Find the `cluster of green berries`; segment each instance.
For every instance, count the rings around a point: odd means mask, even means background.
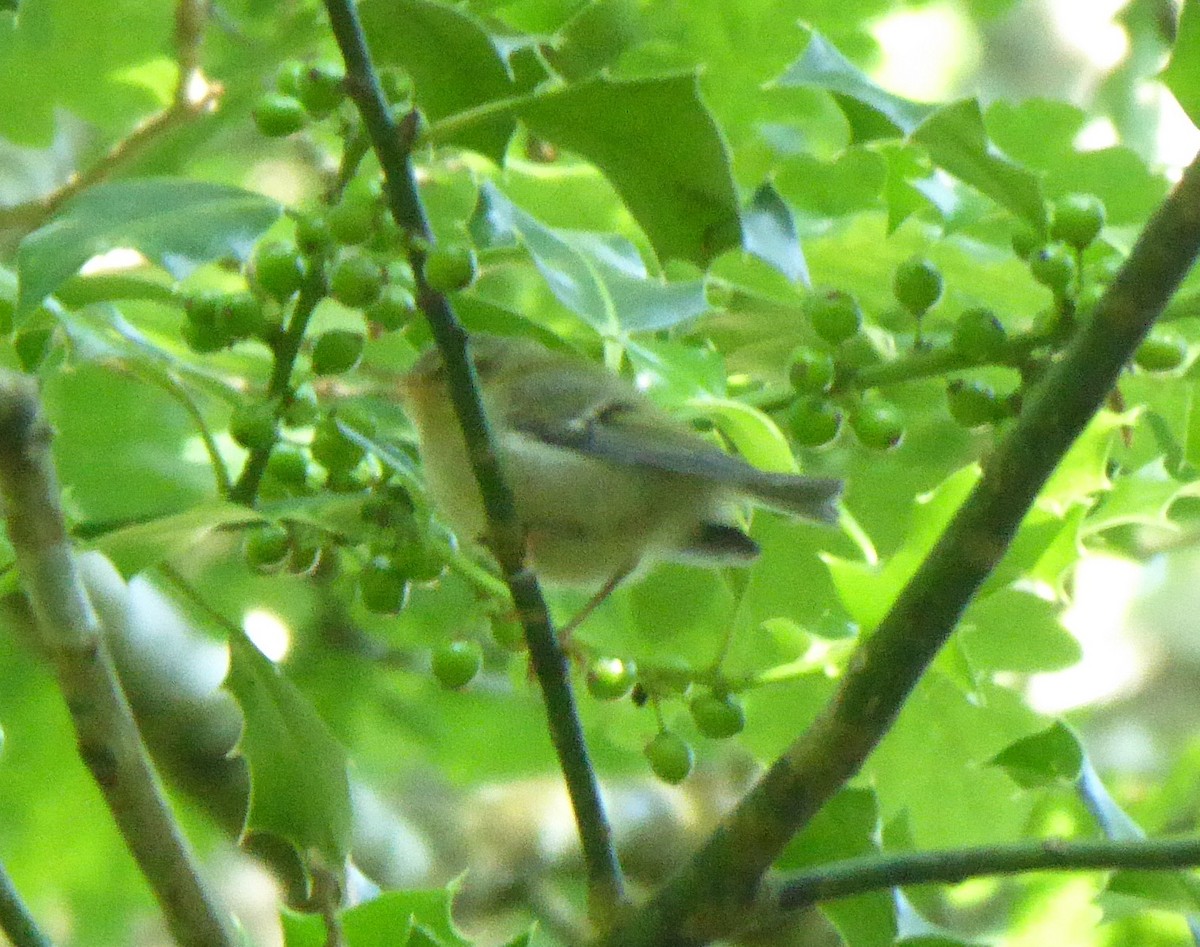
[[[275,89],[260,96],[253,108],[253,118],[260,132],[269,137],[284,137],[302,130],[311,121],[324,119],[334,114],[346,99],[346,79],[340,67],[322,63],[310,64],[293,60],[283,63],[276,74]],[[386,68],[380,77],[384,92],[389,102],[398,105],[407,104],[412,92],[411,83],[404,71]]]

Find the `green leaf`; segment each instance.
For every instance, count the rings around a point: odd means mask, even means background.
[[[985,670],[1030,673],[1058,670],[1075,664],[1082,654],[1078,642],[1059,622],[1059,604],[1025,591],[1009,588],[973,601],[965,614],[959,635],[971,667]]]
[[[788,845],[774,867],[787,871],[818,866],[844,859],[878,853],[879,813],[875,792],[867,789],[843,789],[829,801],[809,823]],[[821,909],[829,918],[849,947],[890,947],[897,932],[895,910],[890,893],[879,891],[821,904]]]
[[[742,244],[742,227],[728,150],[714,119],[701,100],[695,74],[618,81],[603,76],[572,87],[540,95],[520,107],[520,116],[536,135],[586,157],[606,175],[648,237],[660,259],[681,258],[702,266],[727,249]]]
[[[113,530],[91,541],[87,547],[101,551],[113,562],[124,577],[128,578],[155,564],[187,550],[216,530],[223,527],[247,525],[263,520],[260,514],[244,506],[220,501],[207,504],[201,504],[184,512]]]
[[[559,231],[545,226],[515,205],[491,184],[483,185],[475,217],[485,219],[492,235],[513,234],[528,250],[557,300],[606,337],[618,338],[627,332],[655,331],[677,325],[703,313],[708,307],[700,280],[672,284],[650,277],[635,247],[623,239],[582,232]]]
[[[1037,501],[1039,507],[1063,516],[1075,503],[1088,503],[1099,493],[1105,492],[1113,486],[1107,472],[1108,461],[1113,447],[1116,432],[1136,419],[1138,410],[1120,414],[1103,410],[1092,420],[1070,448],[1041,491]]]
[[[804,211],[816,215],[835,218],[875,206],[886,182],[887,164],[885,158],[875,151],[860,147],[851,147],[827,163],[809,155],[796,155],[783,162],[776,177],[776,183],[782,194]]]
[[[743,216],[743,245],[745,250],[772,266],[791,281],[810,287],[809,273],[798,236],[792,212],[771,183],[765,183],[757,189]]]
[[[459,933],[451,918],[451,902],[458,888],[457,881],[441,889],[398,891],[387,891],[370,900],[340,912],[339,917],[347,947],[394,947],[398,945],[431,943],[445,947],[470,947],[470,942]],[[286,947],[325,947],[327,934],[323,919],[317,916],[286,911],[282,915]],[[418,929],[422,929],[423,941],[409,939]]]
[[[19,294],[17,312],[28,313],[93,256],[117,248],[133,248],[165,268],[174,278],[182,278],[203,263],[230,256],[244,262],[255,242],[281,215],[281,205],[265,197],[233,187],[197,181],[164,178],[121,181],[96,185],[69,202],[49,223],[25,237],[18,248]]]
[[[249,765],[251,786],[249,808],[243,830],[243,839],[262,834],[278,838],[292,847],[303,865],[309,865],[314,855],[327,870],[342,873],[350,840],[351,814],[345,752],[308,701],[244,635],[237,634],[230,637],[231,665],[224,685],[236,697],[244,717],[244,727],[237,749]]]
[[[427,118],[433,122],[527,91],[532,82],[519,82],[502,47],[477,19],[457,8],[428,0],[365,0],[357,8],[377,63],[403,67],[412,78],[417,102]],[[439,143],[454,144],[477,151],[500,163],[516,123],[511,112],[500,111],[496,116],[468,124],[439,139]]]
[[[1160,77],[1179,103],[1194,125],[1200,126],[1200,0],[1184,0],[1171,58]]]
[[[1177,498],[1200,495],[1200,482],[1185,483],[1170,476],[1165,469],[1164,458],[1159,457],[1141,469],[1124,473],[1118,477],[1095,511],[1088,517],[1084,535],[1093,535],[1105,529],[1127,524],[1145,525],[1161,528],[1172,528],[1167,513]]]
[[[978,100],[967,99],[940,108],[923,121],[912,135],[912,140],[925,146],[933,162],[1040,230],[1046,227],[1045,204],[1040,182],[1033,174],[995,153],[988,142]]]
[[[990,760],[991,764],[1002,768],[1019,785],[1026,789],[1035,789],[1063,783],[1072,783],[1080,776],[1084,759],[1083,751],[1075,734],[1064,724],[1060,722],[1041,732],[1017,741],[1004,749]]]
[[[933,107],[896,96],[880,88],[848,60],[819,32],[813,31],[801,57],[789,67],[776,82],[781,87],[812,87],[835,93],[855,132],[853,140],[857,142],[882,137],[896,137],[909,134],[933,111]]]
[[[705,397],[693,401],[690,406],[713,420],[739,453],[754,466],[773,472],[796,472],[796,463],[787,440],[773,420],[760,410],[742,402],[731,399]]]

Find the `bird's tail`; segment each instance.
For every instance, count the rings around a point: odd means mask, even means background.
[[[823,523],[834,524],[838,519],[838,503],[844,484],[839,479],[807,477],[793,474],[775,473],[756,471],[756,475],[744,484],[744,491],[749,498],[773,509]]]

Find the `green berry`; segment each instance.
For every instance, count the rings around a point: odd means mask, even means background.
[[[644,748],[644,753],[655,775],[664,782],[673,785],[681,783],[690,773],[694,764],[694,753],[690,745],[682,738],[673,732],[665,730],[657,734]]]
[[[345,98],[345,86],[343,73],[334,67],[325,65],[315,65],[301,71],[297,80],[297,97],[309,114],[317,118],[323,118],[335,109]]]
[[[1042,248],[1030,259],[1030,269],[1035,280],[1053,291],[1057,297],[1066,294],[1076,275],[1076,264],[1072,251],[1063,243],[1055,243]]]
[[[812,447],[822,446],[835,438],[841,426],[841,413],[833,404],[825,400],[816,398],[800,398],[794,402],[787,415],[787,427],[793,439],[801,446]]]
[[[334,246],[335,242],[327,219],[323,213],[305,212],[296,215],[296,243],[301,253],[308,257],[321,258],[329,254]]]
[[[316,427],[310,447],[313,458],[332,474],[346,474],[360,463],[365,453],[361,446],[347,438],[338,427],[334,418],[330,415]]]
[[[356,366],[361,358],[365,344],[365,338],[361,333],[349,330],[329,330],[316,338],[312,353],[312,371],[318,375],[339,374],[350,370]]]
[[[259,98],[253,109],[253,118],[259,131],[267,137],[285,137],[303,129],[309,117],[300,101],[284,93],[266,93]]]
[[[903,414],[895,406],[888,402],[875,398],[862,400],[850,414],[850,425],[859,441],[868,448],[884,450],[894,447],[902,440],[904,432]]]
[[[637,679],[637,670],[635,662],[612,658],[597,658],[589,666],[586,679],[588,691],[594,698],[607,701],[618,700],[628,695]]]
[[[229,338],[214,325],[203,325],[189,320],[182,328],[182,336],[185,342],[191,350],[199,354],[206,354],[218,351],[229,344]]]
[[[361,308],[369,305],[379,298],[384,284],[384,272],[379,263],[366,255],[354,254],[343,258],[334,265],[330,278],[330,289],[332,296],[344,305],[353,308]]]
[[[53,329],[39,327],[22,330],[16,333],[13,339],[13,348],[21,368],[24,372],[33,372],[40,366],[50,351],[53,334]]]
[[[426,256],[422,270],[425,283],[433,292],[448,293],[465,289],[473,282],[477,269],[477,262],[474,249],[465,244],[445,244],[432,247]]]
[[[184,305],[186,315],[189,322],[198,328],[206,328],[215,329],[217,325],[217,320],[225,298],[225,294],[214,291],[200,291],[189,295],[185,298]]]
[[[306,383],[293,392],[285,407],[283,419],[285,425],[289,427],[305,427],[315,423],[319,413],[319,403],[314,389],[311,384]]]
[[[368,321],[386,331],[394,331],[402,328],[411,323],[416,314],[413,297],[405,287],[392,284],[385,287],[378,299],[364,310],[364,315]]]
[[[957,423],[967,428],[973,428],[992,423],[1003,418],[1006,412],[992,388],[984,383],[973,380],[954,380],[947,385],[947,405],[952,416]]]
[[[1139,368],[1149,372],[1164,372],[1174,370],[1185,362],[1188,352],[1187,342],[1174,333],[1160,330],[1156,330],[1146,338],[1136,351],[1134,361]]]
[[[930,262],[923,258],[915,257],[898,266],[894,277],[893,289],[896,299],[910,312],[918,316],[924,313],[936,303],[942,294],[943,282],[939,270]]]
[[[267,476],[284,485],[294,488],[301,488],[307,483],[308,469],[308,458],[302,449],[291,445],[277,445],[270,455],[266,470]]]
[[[407,71],[397,67],[386,67],[379,70],[379,77],[381,86],[389,103],[407,102],[411,99],[413,90],[412,80]]]
[[[241,405],[236,409],[230,423],[230,435],[240,445],[249,450],[268,450],[274,445],[279,435],[277,419],[272,405],[264,401]]]
[[[276,89],[281,93],[294,97],[298,95],[299,91],[300,77],[305,67],[300,61],[293,59],[282,62],[276,71],[275,82]]]
[[[431,582],[440,577],[446,566],[445,560],[437,551],[419,542],[415,542],[396,552],[395,557],[409,575],[414,582]]]
[[[357,245],[365,242],[373,232],[377,214],[377,207],[372,201],[353,199],[347,197],[330,209],[326,217],[331,235],[336,242],[345,245]]]
[[[291,539],[289,531],[280,524],[271,523],[248,532],[243,543],[243,556],[248,565],[257,571],[270,572],[281,568],[290,551]]]
[[[281,241],[266,241],[258,245],[253,256],[250,269],[251,283],[266,296],[282,301],[290,297],[301,285],[304,275],[304,265],[297,247],[293,244]]]
[[[1022,260],[1029,261],[1045,244],[1045,235],[1029,226],[1021,226],[1014,233],[1011,239],[1012,246],[1015,254]]]
[[[862,312],[856,300],[849,294],[839,291],[832,291],[810,297],[807,307],[808,314],[813,328],[822,339],[831,344],[838,344],[852,337],[859,331],[862,321]]]
[[[835,373],[834,361],[829,354],[807,347],[800,347],[792,353],[789,370],[789,378],[793,389],[800,393],[815,395],[828,391],[832,384]]]
[[[978,361],[990,360],[1000,352],[1006,341],[1006,332],[996,316],[989,308],[972,308],[962,312],[954,326],[952,342],[955,350],[964,357]]]
[[[1053,239],[1062,241],[1080,250],[1086,249],[1096,238],[1105,224],[1106,214],[1104,203],[1094,194],[1069,194],[1054,202],[1050,232]]]
[[[376,614],[397,614],[406,602],[408,584],[406,575],[386,556],[376,556],[364,565],[359,575],[359,590],[364,607],[369,611]]]
[[[518,652],[526,649],[526,642],[523,628],[519,622],[511,618],[497,617],[492,618],[491,625],[491,634],[497,645],[507,651]]]
[[[434,675],[441,684],[448,689],[460,689],[472,681],[478,674],[482,666],[482,650],[479,644],[473,641],[456,640],[440,645],[434,649],[432,656],[432,667]]]
[[[731,737],[742,731],[745,725],[745,713],[741,703],[736,696],[729,694],[719,694],[710,692],[698,695],[690,702],[690,710],[699,732],[708,737],[716,739],[723,739]]]
[[[265,315],[261,301],[250,293],[238,293],[227,296],[218,315],[217,326],[232,340],[244,339],[259,335],[265,323]]]

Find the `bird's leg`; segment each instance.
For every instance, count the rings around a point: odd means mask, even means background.
[[[612,593],[622,581],[632,573],[634,567],[630,566],[620,570],[607,580],[595,595],[586,602],[572,618],[558,629],[558,636],[561,645],[565,652],[571,653],[571,638],[574,632]]]

